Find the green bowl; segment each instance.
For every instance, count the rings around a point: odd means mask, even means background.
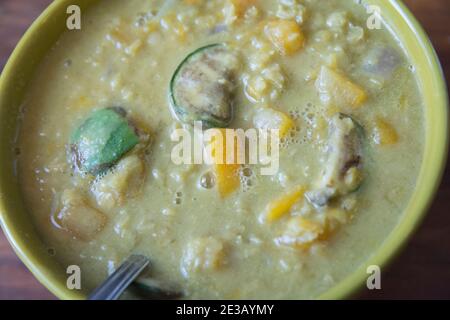
[[[10,58],[0,78],[0,221],[3,230],[16,253],[38,280],[60,299],[86,299],[86,292],[69,290],[66,286],[67,275],[61,265],[47,254],[47,249],[38,235],[24,206],[14,167],[13,142],[17,132],[17,118],[29,83],[40,62],[66,28],[67,6],[74,4],[79,5],[83,10],[99,0],[55,0],[33,24],[20,41]],[[383,266],[390,261],[413,233],[423,218],[437,190],[446,161],[448,132],[447,93],[442,71],[432,46],[424,31],[408,9],[398,0],[367,0],[367,2],[381,8],[383,17],[396,34],[408,54],[412,63],[416,68],[417,77],[425,106],[426,132],[425,146],[423,162],[414,192],[398,224],[382,244],[366,262],[342,281],[319,297],[321,299],[338,299],[348,297],[366,282],[367,277],[366,268],[371,265]]]

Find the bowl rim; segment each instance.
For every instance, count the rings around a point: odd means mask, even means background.
[[[429,171],[433,170],[435,178],[429,187],[426,199],[414,210],[410,209],[409,220],[401,219],[387,237],[377,248],[374,253],[355,270],[336,285],[317,297],[319,299],[342,299],[350,296],[363,286],[367,277],[366,266],[371,265],[385,266],[395,257],[418,227],[425,216],[437,192],[445,168],[448,151],[449,136],[448,119],[448,98],[446,82],[438,57],[428,37],[420,24],[411,12],[401,0],[389,0],[387,1],[407,24],[410,32],[415,35],[422,48],[422,52],[427,57],[432,77],[438,84],[440,106],[435,107],[440,109],[442,120],[440,129],[439,152],[433,158],[434,166],[428,165]],[[37,279],[41,283],[59,299],[81,299],[86,298],[82,293],[68,290],[63,284],[51,279],[52,272],[43,270],[38,260],[30,258],[26,248],[18,235],[17,228],[14,223],[5,218],[7,215],[4,204],[5,199],[0,198],[0,226],[16,254]],[[71,3],[71,0],[54,0],[39,16],[32,24],[20,40],[12,53],[0,75],[0,108],[2,108],[2,95],[5,89],[6,82],[12,72],[20,67],[21,53],[26,47],[26,43],[39,32],[42,24],[59,10]],[[424,170],[423,162],[420,170]]]

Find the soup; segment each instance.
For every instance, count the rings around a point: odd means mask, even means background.
[[[133,252],[149,256],[152,265],[140,281],[181,291],[184,298],[275,299],[313,298],[328,290],[366,261],[395,227],[413,191],[424,149],[423,105],[412,67],[399,42],[383,22],[380,29],[368,29],[369,15],[364,1],[231,0],[131,1],[108,0],[98,2],[82,14],[82,30],[66,31],[43,61],[29,89],[21,116],[17,150],[18,173],[24,198],[37,230],[61,266],[80,265],[84,290],[96,287]],[[232,148],[235,157],[228,163],[228,136],[218,142],[228,128],[274,133],[266,150],[280,161],[273,173],[263,174],[263,162],[249,162],[250,138]],[[181,131],[195,136],[195,123],[217,133],[200,151],[210,156],[210,162],[174,162],[175,133]],[[245,162],[235,160],[244,153]]]

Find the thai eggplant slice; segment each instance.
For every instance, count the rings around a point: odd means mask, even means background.
[[[363,181],[363,142],[364,132],[362,127],[352,117],[339,113],[334,116],[330,121],[329,126],[329,138],[327,150],[327,158],[322,176],[316,189],[306,193],[306,197],[314,206],[319,207],[325,206],[333,199],[340,196],[344,196],[357,190]]]
[[[106,108],[93,112],[72,135],[70,143],[70,149],[73,162],[81,172],[96,175],[102,174],[116,163],[129,151],[139,143],[139,137],[136,128],[127,120],[125,110],[121,108]]]
[[[238,65],[238,61],[234,52],[224,44],[213,44],[198,49],[186,57],[176,70],[172,78],[170,85],[170,97],[172,110],[179,120],[184,123],[192,124],[196,121],[201,121],[204,127],[226,127],[231,121],[233,117],[233,107],[235,80],[235,76]]]

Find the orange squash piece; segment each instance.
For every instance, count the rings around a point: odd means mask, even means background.
[[[379,116],[375,121],[374,134],[374,140],[376,144],[384,146],[387,145],[391,145],[395,144],[399,141],[399,137],[397,132],[395,128],[388,122]]]
[[[265,217],[267,222],[271,222],[275,221],[279,219],[288,213],[293,206],[303,197],[306,189],[302,186],[299,186],[292,191],[269,203],[266,208],[266,212]]]
[[[295,21],[291,20],[286,20],[278,19],[280,20],[275,20],[268,23],[265,28],[265,32],[267,36],[272,43],[278,50],[282,55],[291,55],[295,53],[301,49],[304,45],[305,37],[299,25]]]
[[[240,181],[239,172],[241,165],[237,162],[240,152],[243,152],[235,140],[234,149],[234,163],[227,164],[227,144],[226,129],[216,129],[218,133],[220,133],[222,138],[220,141],[216,134],[212,139],[211,146],[212,158],[214,162],[214,168],[218,190],[221,197],[224,198],[230,195],[240,187]]]
[[[340,72],[325,66],[323,66],[316,81],[316,88],[320,95],[321,100],[328,106],[335,105],[340,108],[357,108],[363,105],[366,101],[368,97],[365,91],[359,86],[351,81]]]

